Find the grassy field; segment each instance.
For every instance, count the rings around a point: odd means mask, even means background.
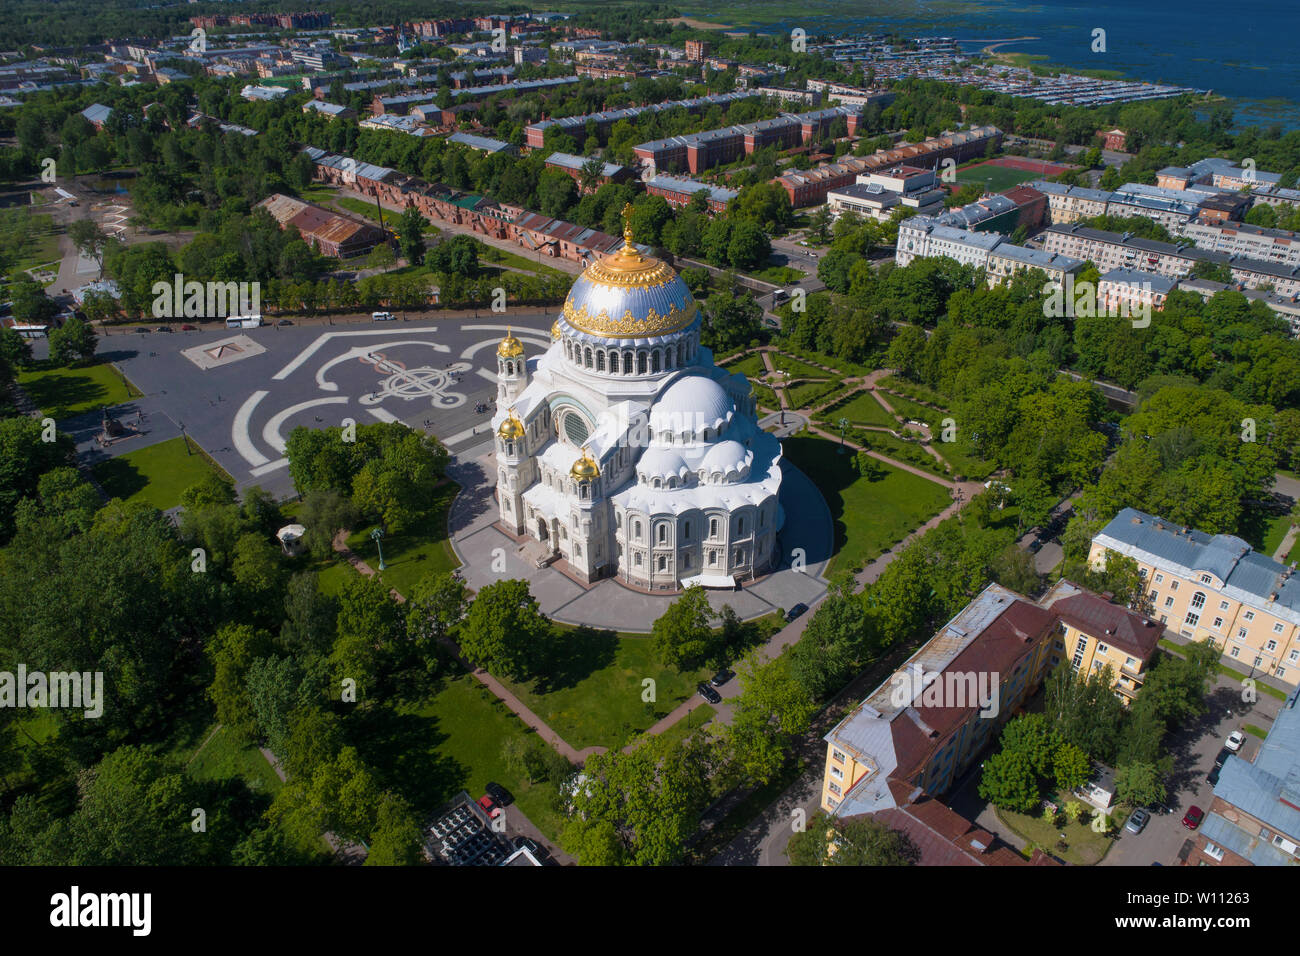
[[[239,777],[245,780],[252,791],[274,796],[284,785],[258,747],[252,744],[239,741],[223,726],[209,739],[212,729],[204,737],[206,743],[202,744],[189,763],[187,769],[188,775],[198,780],[221,780]]]
[[[804,358],[809,361],[813,361],[837,370],[844,376],[864,376],[870,373],[873,369],[842,359],[795,347],[782,343],[781,348],[792,355]],[[821,375],[829,374],[822,370]]]
[[[105,406],[117,405],[139,396],[140,392],[125,382],[122,376],[110,365],[101,363],[79,368],[69,368],[37,366],[20,372],[18,382],[44,414],[57,420],[61,420]]]
[[[335,195],[332,200],[334,205],[343,210],[377,223],[379,219],[379,212],[374,203],[369,202],[351,197]],[[385,225],[391,227],[398,217],[397,213],[385,210],[383,220]]]
[[[550,838],[556,840],[564,818],[551,804],[552,783],[532,783],[506,765],[501,744],[510,737],[528,743],[539,738],[472,676],[462,674],[450,680],[435,696],[415,703],[379,708],[364,717],[368,758],[387,775],[421,815],[429,813],[464,788],[474,799],[483,794],[488,781],[499,782],[512,792],[522,812]]]
[[[778,352],[771,352],[770,356],[774,367],[779,370],[788,372],[792,378],[826,378],[834,374],[825,369],[804,362]]]
[[[1289,513],[1273,517],[1267,522],[1265,533],[1260,551],[1271,557],[1280,545],[1287,532],[1292,524],[1292,519]]]
[[[1074,865],[1094,865],[1102,859],[1114,841],[1114,837],[1093,831],[1090,826],[1091,816],[1086,816],[1079,822],[1064,821],[1059,827],[1054,823],[1037,816],[1030,816],[998,808],[995,815],[1011,829],[1036,846]],[[1064,806],[1065,802],[1075,798],[1065,793],[1057,795],[1058,805]],[[1060,834],[1065,834],[1064,848],[1060,844]]]
[[[851,455],[839,455],[837,443],[826,439],[801,435],[784,439],[784,455],[804,472],[821,491],[831,512],[835,527],[835,553],[828,571],[857,567],[873,559],[945,507],[951,501],[947,488],[921,477],[886,466],[886,476],[872,483],[860,478],[850,466]]]
[[[568,274],[538,261],[490,246],[484,245],[480,253],[481,260],[495,264],[510,266],[514,268],[542,275],[565,275]]]
[[[756,400],[759,405],[769,408],[775,411],[780,409],[780,404],[775,391],[761,384],[751,382],[755,395]]]
[[[974,183],[983,185],[988,192],[999,192],[1041,177],[1040,173],[990,165],[980,165],[957,170],[956,177],[959,186]]]
[[[917,420],[930,425],[932,429],[938,430],[942,419],[948,416],[947,412],[926,406],[907,398],[888,393],[881,393],[884,400],[900,415],[906,420]]]
[[[971,480],[984,480],[997,468],[996,463],[984,460],[973,452],[967,440],[959,434],[956,442],[945,442],[938,439],[938,433],[936,430],[935,439],[930,446],[952,466],[954,475],[962,475]],[[937,426],[937,421],[931,424]]]
[[[825,413],[826,418],[833,422],[844,416],[855,423],[893,428],[897,428],[897,422],[869,392],[864,392],[842,406]]]
[[[32,268],[60,259],[58,235],[63,229],[55,226],[52,215],[45,213],[33,213],[28,209],[8,211],[0,220],[0,228],[6,232],[6,245],[11,237],[18,237],[19,241],[14,244],[15,257],[10,265],[10,275],[17,277]]]
[[[843,390],[844,386],[837,380],[827,380],[808,382],[786,390],[792,407],[799,408],[818,406],[832,399]]]
[[[383,582],[405,595],[426,574],[450,571],[460,565],[447,538],[447,511],[460,486],[450,481],[439,487],[426,515],[416,526],[401,534],[390,534],[384,537],[382,544],[386,570],[381,573]],[[348,539],[348,546],[372,568],[378,568],[378,548],[370,536],[372,525],[354,530]],[[342,563],[341,574],[354,573],[348,565]],[[334,575],[340,573],[331,569],[327,574]]]
[[[739,372],[752,379],[761,376],[767,371],[761,355],[756,353],[724,366],[727,371],[733,373]]]
[[[704,670],[682,674],[661,664],[654,654],[648,636],[622,636],[613,632],[578,628],[557,630],[565,644],[564,661],[548,675],[549,689],[536,682],[506,685],[532,710],[576,749],[596,745],[609,747],[621,743],[634,734],[644,730],[692,695],[696,684],[707,675]],[[655,680],[656,702],[642,702],[643,679]]]
[[[787,266],[774,265],[749,273],[756,278],[777,285],[789,285],[797,282],[805,276],[803,272],[797,269]]]
[[[120,498],[127,502],[143,501],[162,511],[180,505],[182,492],[215,469],[192,443],[188,455],[185,439],[178,437],[97,463],[92,471],[109,496]]]

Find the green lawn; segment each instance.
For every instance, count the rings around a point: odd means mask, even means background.
[[[981,165],[958,170],[956,174],[957,184],[962,185],[977,183],[983,185],[988,192],[999,192],[1041,177],[1041,173],[1030,171],[1013,169],[1000,166]]]
[[[783,445],[785,456],[805,473],[821,491],[831,512],[835,527],[834,555],[827,572],[862,566],[893,545],[950,503],[950,494],[945,487],[916,475],[886,466],[886,476],[872,483],[857,476],[850,465],[851,455],[837,453],[838,443],[826,439],[801,435],[785,439]]]
[[[805,277],[805,273],[797,269],[787,266],[769,266],[759,270],[751,271],[750,275],[761,280],[777,285],[787,285],[795,283]]]
[[[954,475],[962,475],[971,480],[984,480],[997,468],[996,463],[987,461],[976,455],[970,447],[969,441],[958,433],[958,441],[946,442],[939,440],[940,429],[939,422],[933,421],[935,439],[930,446],[943,457],[952,467]]]
[[[239,741],[223,726],[208,740],[211,728],[204,735],[205,744],[201,745],[187,767],[188,774],[196,780],[221,780],[235,778],[242,778],[254,792],[274,795],[284,785],[258,747],[249,743]]]
[[[182,492],[216,469],[191,441],[189,455],[185,439],[178,437],[157,444],[141,448],[118,457],[105,460],[93,466],[93,473],[109,496],[120,498],[127,502],[143,501],[161,511],[180,505]]]
[[[844,405],[826,412],[825,415],[828,420],[834,422],[843,417],[853,422],[868,425],[875,425],[890,428],[897,428],[897,422],[869,392],[863,392]]]
[[[1053,822],[1038,816],[1031,816],[997,808],[996,815],[1004,824],[1037,847],[1074,865],[1094,865],[1102,859],[1114,841],[1114,837],[1093,831],[1090,825],[1092,815],[1086,815],[1078,822],[1065,821],[1058,826]],[[1059,806],[1064,806],[1067,801],[1077,799],[1066,793],[1055,795]],[[1064,847],[1060,843],[1060,834],[1065,836]]]
[[[52,214],[32,212],[28,209],[9,212],[0,221],[0,227],[22,236],[22,242],[16,245],[16,258],[10,265],[11,276],[20,276],[29,269],[60,259],[58,235],[63,227],[55,227]]]
[[[440,486],[425,515],[417,525],[400,534],[390,533],[381,541],[386,569],[380,574],[384,582],[404,595],[409,595],[411,588],[426,574],[450,571],[460,565],[447,538],[447,511],[460,487],[450,480]],[[376,544],[370,536],[372,525],[354,530],[348,539],[348,546],[372,568],[378,568],[378,554]],[[349,566],[342,564],[342,574],[352,573]],[[339,574],[331,569],[327,574]]]
[[[564,820],[551,803],[553,783],[530,783],[519,773],[508,768],[502,754],[502,741],[512,737],[527,743],[540,739],[491,693],[471,676],[462,674],[448,681],[435,696],[415,703],[386,706],[360,717],[366,722],[367,758],[380,767],[421,815],[429,813],[464,788],[474,798],[481,796],[488,781],[499,782],[512,792],[522,812],[550,838],[556,840]]]
[[[483,245],[480,255],[481,260],[491,263],[510,266],[514,268],[542,275],[565,275],[562,271],[547,265],[543,262],[539,262],[536,258],[530,259],[526,257],[502,250],[494,246]]]
[[[787,389],[787,394],[793,408],[815,407],[822,404],[836,396],[845,387],[837,380],[824,380],[813,382],[809,382]]]
[[[120,404],[140,395],[139,391],[127,383],[119,372],[110,365],[101,363],[78,368],[43,367],[39,365],[19,372],[18,382],[44,414],[59,421],[89,411]]]
[[[885,432],[873,431],[859,433],[858,443],[864,445],[872,450],[907,463],[941,477],[947,477],[947,472],[942,463],[934,458],[919,442],[909,442]]]
[[[780,404],[775,391],[764,385],[757,383],[751,382],[757,403],[762,406],[769,408],[775,411],[780,409]]]
[[[792,346],[788,343],[782,342],[780,348],[791,355],[801,357],[807,360],[817,362],[837,370],[844,376],[864,376],[870,373],[873,369],[839,358]],[[829,374],[823,371],[822,375]]]
[[[544,688],[539,681],[506,684],[521,700],[573,747],[612,746],[649,727],[694,693],[696,684],[708,674],[703,670],[682,674],[661,664],[652,650],[650,638],[582,628],[556,628],[560,639],[566,641],[562,664],[548,672],[552,690]],[[655,680],[656,701],[650,704],[641,701],[646,677]]]
[[[1260,551],[1271,557],[1280,545],[1287,532],[1293,523],[1290,513],[1272,517],[1267,521],[1265,533]]]
[[[885,392],[881,392],[882,398],[905,420],[917,420],[927,424],[937,431],[943,418],[948,416],[947,412],[918,403],[907,398]]]
[[[834,374],[834,373],[783,354],[779,352],[771,352],[770,355],[773,366],[779,370],[789,372],[792,378],[826,378]]]
[[[339,208],[368,219],[373,222],[379,223],[380,213],[374,203],[346,196],[335,196],[332,201]],[[391,228],[398,218],[399,214],[388,210],[384,210],[383,223]]]
[[[747,356],[737,361],[724,366],[728,372],[734,373],[738,372],[752,379],[760,377],[766,373],[766,367],[760,354],[756,353]]]

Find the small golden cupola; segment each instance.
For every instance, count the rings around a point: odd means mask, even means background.
[[[575,461],[571,469],[571,477],[580,480],[588,480],[598,477],[600,473],[598,463],[590,456],[588,448],[584,446],[582,455]]]
[[[562,334],[558,317],[553,323],[550,332],[551,339],[554,341],[561,338]]]
[[[501,357],[506,358],[514,358],[524,355],[524,348],[522,343],[518,338],[513,336],[512,329],[508,328],[507,336],[498,344],[497,354]]]
[[[497,435],[501,438],[507,440],[516,440],[521,438],[525,435],[525,430],[523,424],[517,416],[513,407],[511,407],[506,418],[502,422],[498,429]]]

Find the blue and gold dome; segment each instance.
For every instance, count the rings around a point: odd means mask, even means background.
[[[643,255],[632,243],[630,205],[624,208],[624,246],[614,253],[592,262],[573,284],[563,307],[563,316],[568,325],[576,330],[598,336],[614,338],[646,338],[673,333],[688,327],[697,317],[697,308],[689,289],[674,269],[659,259]]]

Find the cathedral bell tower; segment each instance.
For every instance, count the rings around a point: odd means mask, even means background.
[[[498,405],[512,405],[527,385],[527,366],[522,342],[508,330],[507,336],[500,342],[497,349],[498,365],[498,390],[497,399]]]

